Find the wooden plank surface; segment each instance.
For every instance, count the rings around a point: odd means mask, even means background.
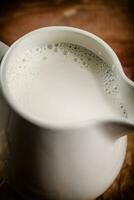
[[[113,0],[91,0],[86,4],[74,3],[70,3],[54,5],[49,5],[44,1],[20,1],[20,0],[15,3],[11,2],[6,3],[5,4],[3,0],[3,6],[0,7],[0,39],[9,45],[10,45],[17,39],[21,36],[28,32],[40,27],[54,25],[63,25],[72,26],[84,29],[96,34],[105,40],[114,50],[117,54],[123,66],[123,68],[128,77],[134,80],[134,19],[134,8],[133,1],[117,0],[119,1]],[[97,199],[106,200],[134,200],[134,136],[129,137],[127,156],[125,161],[124,166],[119,176],[109,190]],[[18,195],[16,195],[9,185],[3,185],[0,195],[4,198],[1,200],[10,199],[19,199]]]

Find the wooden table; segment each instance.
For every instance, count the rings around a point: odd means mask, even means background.
[[[63,25],[72,26],[84,29],[96,34],[105,40],[114,50],[117,54],[123,66],[125,72],[130,79],[134,80],[134,25],[133,21],[134,17],[134,4],[132,0],[126,1],[128,0],[106,0],[92,0],[85,4],[79,3],[64,3],[55,5],[51,4],[47,4],[46,1],[29,1],[24,1],[19,0],[15,3],[5,0],[0,8],[0,39],[9,45],[10,45],[17,39],[21,36],[28,32],[40,27],[48,26],[53,25]],[[125,162],[120,174],[109,190],[104,193],[98,200],[134,200],[134,136],[130,135],[128,143],[128,148]],[[19,195],[14,191],[13,191],[11,186],[5,183],[0,190],[0,200],[17,199],[21,199]],[[0,149],[0,156],[6,152],[6,144],[2,144],[4,147]],[[2,176],[3,169],[4,163],[0,162],[0,176]],[[3,134],[3,139],[4,137],[4,132],[0,133],[0,138]]]

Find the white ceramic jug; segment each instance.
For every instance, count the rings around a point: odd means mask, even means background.
[[[46,28],[42,28],[25,35],[8,48],[4,43],[0,42],[0,56],[2,60],[1,65],[0,74],[1,88],[5,98],[12,109],[8,126],[8,133],[10,149],[10,155],[8,172],[9,178],[13,185],[24,195],[27,193],[33,194],[48,199],[80,200],[93,199],[102,194],[113,182],[121,169],[125,156],[127,144],[127,136],[125,135],[132,133],[134,129],[134,83],[125,76],[120,63],[116,55],[110,47],[102,40],[93,34],[82,30],[70,27],[48,27]],[[109,119],[103,119],[103,118],[85,121],[67,126],[58,126],[46,123],[41,123],[30,117],[17,107],[9,95],[6,86],[6,81],[5,77],[6,67],[9,58],[14,54],[17,56],[20,51],[24,51],[30,46],[40,45],[43,42],[56,42],[68,42],[80,45],[89,49],[97,54],[101,52],[101,56],[110,66],[114,65],[117,72],[123,99],[127,108],[128,115],[128,119],[121,120]]]

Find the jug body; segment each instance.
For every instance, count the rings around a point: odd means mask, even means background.
[[[56,130],[40,128],[30,123],[12,111],[8,128],[8,130],[10,149],[10,165],[8,168],[8,172],[9,178],[12,183],[17,189],[19,191],[25,194],[28,190],[28,196],[30,192],[36,195],[41,195],[48,199],[61,199],[59,198],[68,199],[91,199],[95,198],[104,192],[112,183],[118,174],[124,161],[127,143],[127,137],[125,136],[116,140],[112,140],[106,137],[107,131],[106,129],[102,131],[96,122],[89,124],[83,128],[67,129],[58,129]]]

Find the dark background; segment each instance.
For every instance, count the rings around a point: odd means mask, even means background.
[[[72,0],[74,1],[66,0],[0,0],[0,40],[10,45],[17,39],[26,33],[40,27],[55,25],[61,25],[72,26],[84,29],[93,33],[99,36],[107,42],[114,50],[118,56],[122,64],[124,70],[126,74],[130,79],[134,80],[134,0]],[[122,170],[120,174],[109,190],[105,192],[102,196],[97,199],[102,200],[134,200],[134,136],[130,136],[128,143],[128,148],[125,162]],[[0,200],[9,200],[22,199],[7,181],[2,184],[0,191]]]

